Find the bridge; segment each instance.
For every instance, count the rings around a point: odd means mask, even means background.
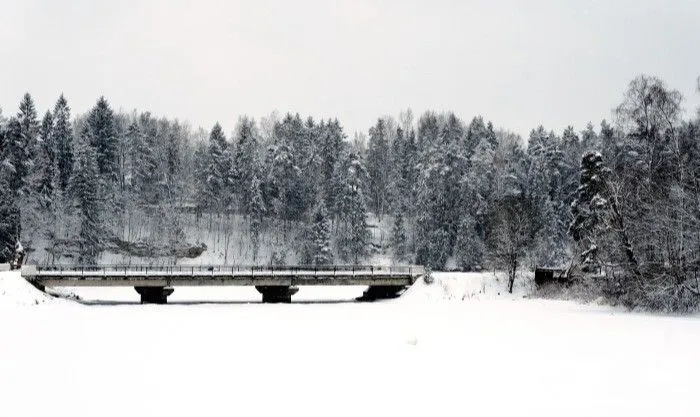
[[[291,303],[291,297],[299,290],[299,286],[360,285],[369,287],[359,299],[367,301],[397,297],[425,273],[425,268],[416,265],[396,266],[353,265],[307,266],[255,266],[245,265],[167,266],[145,265],[33,266],[22,266],[22,277],[43,291],[47,287],[134,287],[141,297],[141,302],[165,304],[176,286],[254,286],[262,295],[262,301],[266,303],[281,302]]]

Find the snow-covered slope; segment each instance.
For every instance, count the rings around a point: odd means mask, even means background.
[[[38,290],[21,277],[19,271],[12,271],[8,272],[0,272],[0,308],[4,306],[29,305],[43,304],[47,302],[54,301],[54,298]]]
[[[411,300],[428,300],[441,301],[450,300],[457,301],[480,300],[508,299],[512,300],[520,299],[534,291],[533,274],[525,272],[519,273],[514,285],[513,294],[507,292],[507,278],[506,274],[499,272],[464,273],[454,272],[436,272],[431,275],[435,281],[431,284],[426,284],[423,279],[418,281],[403,296]]]
[[[175,303],[163,306],[128,304],[83,306],[70,302],[48,302],[36,307],[19,307],[9,300],[26,292],[37,295],[13,274],[2,275],[4,294],[0,299],[0,416],[91,416],[162,415],[169,416],[292,415],[321,416],[397,415],[560,416],[695,415],[695,396],[700,388],[697,349],[700,344],[700,321],[695,317],[671,317],[624,313],[600,306],[522,298],[526,288],[518,286],[520,294],[504,295],[505,285],[490,274],[436,274],[433,286],[419,282],[400,299],[374,303],[348,303],[362,288],[302,288],[297,299],[313,299],[325,302],[284,305],[248,304],[260,298],[253,292],[177,288]],[[124,289],[117,298],[112,288],[85,298],[136,302],[134,289]],[[189,303],[208,299],[216,304]]]

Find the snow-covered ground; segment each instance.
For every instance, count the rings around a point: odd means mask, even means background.
[[[694,398],[698,391],[700,330],[699,318],[632,314],[602,306],[523,298],[530,285],[520,281],[513,296],[505,293],[505,283],[490,274],[435,274],[435,284],[417,283],[400,299],[374,303],[350,303],[364,288],[302,288],[292,305],[262,305],[255,290],[228,288],[177,288],[167,306],[133,304],[139,299],[133,289],[70,289],[86,301],[112,301],[96,305],[49,298],[22,281],[16,273],[0,273],[0,416],[72,416],[349,415],[458,415],[617,416],[640,415],[686,416],[697,414]]]

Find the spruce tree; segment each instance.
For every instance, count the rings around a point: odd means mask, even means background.
[[[330,119],[327,124],[322,125],[320,138],[319,151],[321,164],[320,171],[324,201],[326,201],[327,205],[332,207],[334,198],[333,191],[333,173],[337,163],[340,159],[344,146],[344,142],[345,136],[338,120],[336,119],[332,121]]]
[[[78,238],[80,250],[78,259],[79,263],[88,265],[96,263],[100,249],[101,235],[102,229],[99,198],[100,194],[98,190],[99,184],[98,154],[90,144],[91,134],[91,128],[86,124],[81,132],[80,138],[77,142],[75,160],[70,185],[70,193],[73,198],[75,207],[77,211],[79,220],[79,229]]]
[[[578,243],[582,250],[581,256],[583,263],[597,263],[598,243],[598,237],[602,232],[609,207],[608,180],[611,174],[610,169],[605,165],[601,154],[596,151],[588,151],[583,156],[580,169],[580,185],[577,191],[576,198],[571,206],[572,214],[574,218],[569,227],[569,231],[574,241]]]
[[[537,265],[547,267],[560,267],[564,265],[568,257],[567,249],[567,227],[562,220],[561,212],[565,212],[565,207],[563,203],[553,201],[549,199],[541,206],[538,216],[542,227],[538,232],[536,238],[535,256]]]
[[[17,119],[20,125],[20,133],[22,140],[22,144],[26,158],[24,163],[28,171],[32,169],[37,151],[37,136],[39,132],[39,126],[38,115],[32,98],[29,93],[25,93],[19,107],[19,111],[17,115]]]
[[[286,221],[302,219],[307,205],[305,192],[299,190],[303,190],[301,169],[294,162],[294,157],[292,149],[284,142],[271,149],[271,154],[269,183],[272,189],[273,199],[273,205],[278,218]]]
[[[464,140],[464,131],[461,121],[450,113],[437,138],[425,139],[420,156],[420,175],[417,182],[417,221],[416,252],[417,262],[435,269],[443,268],[452,253],[456,238],[461,208],[461,193],[469,161],[465,154],[465,148],[460,145]],[[428,115],[421,119],[419,130],[427,129],[422,123],[431,123],[432,118]]]
[[[103,176],[110,181],[116,181],[119,175],[118,152],[118,140],[113,111],[104,97],[100,97],[88,116],[87,122],[89,127],[89,132],[90,144],[96,152],[98,170],[99,174]]]
[[[221,210],[227,207],[228,203],[229,194],[226,192],[229,184],[230,174],[230,161],[227,150],[228,146],[223,130],[220,124],[216,123],[212,129],[209,137],[208,156],[206,171],[206,197],[207,205],[210,209]]]
[[[365,193],[367,180],[367,173],[359,157],[354,153],[350,153],[342,166],[342,178],[340,178],[336,211],[339,217],[339,232],[338,243],[340,256],[345,261],[351,261],[355,263],[369,255],[371,251],[370,242],[370,234],[367,222],[367,209]]]
[[[259,144],[255,122],[251,119],[245,117],[240,119],[236,134],[236,141],[235,148],[233,152],[233,161],[232,165],[234,190],[240,195],[240,207],[245,215],[252,215],[248,210],[249,206],[248,202],[255,196],[250,193],[255,191],[255,187],[253,183],[253,177],[257,175],[256,171],[259,164]]]
[[[311,222],[307,229],[306,234],[305,254],[302,256],[304,262],[314,266],[329,265],[333,263],[333,252],[331,248],[331,226],[324,200],[320,200],[311,217]]]
[[[369,130],[369,140],[366,161],[367,170],[369,181],[368,185],[369,197],[369,201],[372,210],[380,219],[387,209],[388,187],[390,178],[388,174],[390,171],[391,159],[389,138],[387,134],[386,123],[384,119],[379,119],[376,125]]]
[[[0,193],[3,197],[0,200],[0,263],[8,263],[14,258],[15,246],[19,239],[21,229],[20,220],[20,213],[16,198],[11,197],[14,193],[9,184],[5,170],[0,165]]]
[[[457,264],[463,271],[471,271],[483,269],[483,262],[485,250],[485,246],[484,242],[478,234],[476,230],[477,224],[473,216],[468,214],[462,217],[458,230],[458,233],[455,248],[455,256]]]
[[[17,203],[17,190],[12,188],[10,183],[14,174],[13,169],[10,163],[11,158],[9,145],[6,128],[2,122],[2,118],[0,118],[0,197],[0,229],[0,263],[8,263],[14,258],[15,247],[16,243],[19,239],[21,228],[19,207]]]
[[[396,212],[391,234],[391,245],[393,249],[393,256],[395,261],[402,262],[407,261],[410,257],[408,241],[404,219],[404,211],[402,206]]]
[[[262,194],[261,183],[254,171],[249,185],[250,189],[246,194],[250,196],[250,198],[247,202],[246,212],[248,213],[250,224],[249,229],[252,243],[253,253],[253,262],[257,261],[257,257],[260,243],[260,235],[262,231],[262,223],[266,212]]]
[[[167,195],[171,200],[177,197],[181,197],[183,185],[183,180],[182,176],[183,170],[183,157],[182,153],[183,139],[183,127],[176,120],[170,127],[168,134],[165,154],[166,160],[165,176],[166,176],[165,184]]]
[[[586,129],[581,133],[581,151],[584,152],[592,150],[600,150],[600,144],[598,136],[595,131],[592,123],[590,122],[586,125]]]
[[[59,98],[54,108],[53,116],[54,120],[53,136],[56,149],[57,168],[59,173],[59,185],[62,191],[67,188],[72,173],[73,159],[73,134],[70,119],[70,109],[65,98],[62,94]]]
[[[17,118],[11,117],[8,122],[5,132],[4,158],[3,162],[6,166],[8,172],[6,180],[10,189],[13,190],[16,199],[25,194],[26,190],[27,181],[30,169],[30,156],[24,139],[22,135],[22,128],[20,123]]]
[[[309,146],[308,141],[312,134],[311,130],[315,130],[315,126],[309,127],[305,125],[298,113],[294,116],[288,114],[282,122],[275,125],[275,143],[272,149],[271,162],[271,177],[269,181],[274,193],[278,212],[284,213],[279,217],[285,220],[302,220],[307,210],[314,204],[314,187],[317,173],[308,171],[312,157],[308,152]]]
[[[56,147],[54,142],[53,127],[53,116],[48,110],[42,121],[39,136],[40,140],[39,152],[37,156],[37,160],[36,169],[38,177],[36,186],[39,202],[43,209],[48,209],[51,205],[51,200],[53,196],[54,190],[58,185],[55,182],[57,178],[57,172]]]

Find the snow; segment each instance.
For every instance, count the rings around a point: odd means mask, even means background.
[[[19,272],[14,271],[12,272],[0,272],[0,308],[11,306],[24,305],[32,305],[41,304],[55,300],[50,296],[39,291],[20,276]]]
[[[527,298],[529,279],[519,279],[514,296],[505,293],[504,277],[494,273],[473,274],[435,273],[432,286],[419,281],[400,299],[374,303],[348,302],[363,291],[363,287],[301,288],[294,301],[315,300],[323,302],[285,305],[261,305],[256,290],[241,288],[177,288],[168,306],[139,305],[133,289],[73,289],[87,301],[110,301],[94,306],[49,298],[23,282],[16,272],[1,272],[0,281],[0,395],[0,416],[250,415],[466,415],[611,416],[644,415],[682,416],[695,414],[694,399],[698,390],[700,325],[698,318],[626,313],[609,307]],[[40,306],[29,302],[45,296]]]

